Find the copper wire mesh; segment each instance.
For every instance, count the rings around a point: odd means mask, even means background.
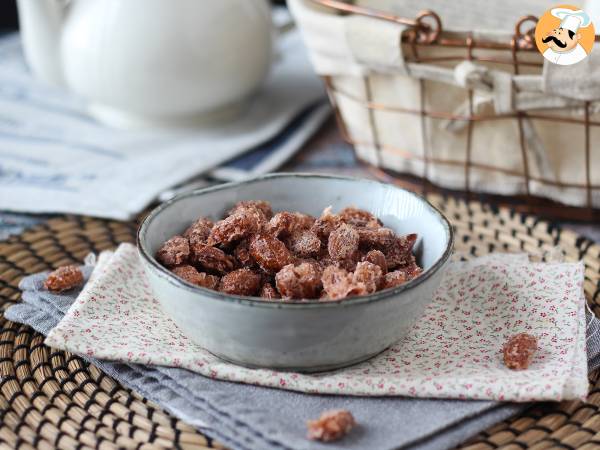
[[[473,110],[473,90],[468,88],[468,114],[458,114],[427,109],[424,103],[426,85],[421,79],[419,84],[421,104],[419,109],[402,108],[374,101],[370,84],[370,76],[363,76],[366,98],[362,98],[335,86],[332,77],[327,76],[323,78],[343,139],[354,146],[370,146],[376,149],[375,167],[391,172],[383,163],[382,154],[387,153],[422,162],[423,168],[421,189],[448,191],[429,183],[429,165],[434,164],[444,166],[462,167],[464,171],[464,182],[463,193],[470,199],[474,194],[471,183],[473,169],[522,177],[526,195],[507,198],[491,196],[503,203],[516,204],[519,210],[549,217],[594,221],[600,219],[600,210],[594,208],[592,201],[592,192],[600,189],[600,184],[592,184],[590,128],[600,126],[600,122],[590,119],[590,102],[585,102],[582,117],[562,117],[540,111],[535,112],[518,110],[512,113],[491,115],[476,114]],[[311,0],[315,3],[331,8],[342,14],[359,14],[395,22],[412,27],[403,34],[401,45],[407,46],[411,51],[406,53],[407,62],[459,62],[465,60],[506,65],[513,74],[519,74],[523,67],[538,67],[541,71],[542,63],[520,58],[520,54],[536,52],[534,33],[538,18],[530,15],[523,17],[516,23],[513,36],[510,42],[502,43],[479,40],[468,34],[463,38],[457,37],[455,33],[444,33],[440,17],[434,11],[424,10],[413,20],[336,0]],[[584,126],[584,149],[576,149],[583,152],[585,165],[582,169],[584,182],[569,182],[552,179],[531,173],[528,161],[529,157],[524,135],[523,122],[526,118]],[[384,111],[390,113],[406,113],[421,117],[421,129],[425,130],[424,122],[427,118],[463,121],[467,123],[466,158],[462,160],[434,157],[426,147],[422,156],[381,141],[374,117],[374,111]],[[472,160],[472,133],[477,123],[503,119],[516,118],[520,147],[511,151],[520,152],[522,164],[521,171]],[[345,123],[336,99],[341,97],[345,98],[365,108],[368,112],[371,141],[362,141],[352,137]],[[531,194],[530,187],[532,181],[559,188],[576,188],[585,190],[585,207],[569,207]],[[437,46],[456,49],[456,54],[420,57],[420,48]],[[475,49],[506,50],[496,57],[474,54]]]

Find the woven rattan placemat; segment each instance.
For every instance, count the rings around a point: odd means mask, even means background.
[[[45,347],[42,336],[29,328],[7,321],[2,316],[0,325],[0,448],[40,449],[103,448],[215,448],[220,446],[188,425],[170,416],[155,405],[120,385],[93,366],[74,355]],[[600,314],[600,246],[575,234],[530,217],[476,203],[468,203],[450,198],[430,197],[431,201],[443,211],[453,223],[457,230],[456,250],[467,255],[478,256],[494,251],[523,251],[539,255],[560,245],[569,260],[584,260],[586,267],[586,295],[595,312]],[[18,282],[24,275],[82,260],[88,253],[113,248],[120,242],[133,242],[136,224],[77,217],[66,217],[52,220],[0,243],[0,297],[3,309],[19,300]],[[494,426],[464,445],[470,449],[515,448],[595,448],[600,446],[600,384],[594,373],[588,402],[573,401],[536,407],[519,416]]]

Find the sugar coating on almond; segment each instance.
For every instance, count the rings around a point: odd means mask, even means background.
[[[289,249],[296,255],[300,257],[310,257],[318,255],[321,249],[321,241],[315,233],[307,229],[299,230],[292,233],[286,242]]]
[[[177,276],[185,281],[195,285],[207,288],[212,290],[216,289],[219,284],[219,277],[205,273],[206,272],[199,272],[195,267],[188,265],[184,265],[173,268],[172,272]]]
[[[183,233],[183,237],[187,238],[191,243],[204,243],[207,241],[214,223],[210,220],[206,218],[202,217],[195,222]]]
[[[156,259],[166,267],[172,267],[184,264],[186,263],[190,254],[190,247],[188,239],[182,236],[174,236],[161,245],[156,254]]]
[[[356,426],[356,422],[352,414],[346,410],[339,409],[324,412],[318,419],[307,421],[308,435],[309,439],[325,442],[329,442],[336,441],[342,438],[346,435]]]
[[[510,369],[515,370],[526,370],[529,366],[538,348],[538,342],[536,337],[527,333],[520,333],[511,337],[503,346],[503,357],[505,366]]]
[[[190,259],[193,264],[205,271],[222,275],[227,273],[234,269],[235,265],[235,261],[233,257],[227,254],[222,250],[216,247],[201,243],[194,243],[192,246],[192,254]]]
[[[346,207],[339,212],[339,218],[346,223],[357,227],[378,228],[381,226],[381,223],[374,215],[367,211],[354,207]]]
[[[330,233],[328,244],[328,251],[331,258],[338,260],[342,260],[350,258],[357,252],[359,244],[359,234],[355,228],[347,224],[342,224]]]
[[[275,214],[268,223],[268,231],[274,236],[280,238],[284,238],[289,236],[295,232],[306,229],[308,229],[313,225],[315,218],[309,215],[298,212],[291,212],[283,211]]]
[[[369,250],[363,258],[363,260],[377,265],[381,268],[384,275],[388,272],[388,268],[386,258],[384,254],[379,250]]]
[[[219,291],[230,294],[249,296],[255,295],[259,289],[261,284],[261,276],[250,269],[244,268],[230,272],[222,277],[219,286]]]
[[[282,268],[275,276],[276,285],[283,298],[288,299],[310,299],[318,297],[322,286],[321,279],[321,270],[319,265],[308,262],[304,262],[298,265],[290,264]]]
[[[44,283],[44,287],[51,292],[62,292],[70,290],[83,284],[84,279],[83,274],[78,266],[70,265],[60,267],[49,274]]]
[[[264,213],[259,209],[252,207],[237,209],[235,213],[216,223],[211,230],[208,240],[209,245],[227,244],[238,241],[262,230],[266,223],[266,219]]]
[[[290,252],[282,241],[271,235],[265,233],[255,235],[250,242],[249,251],[251,256],[264,271],[268,273],[275,273],[291,262],[292,258]]]
[[[353,274],[353,284],[357,286],[362,285],[360,290],[364,289],[365,292],[369,294],[376,292],[383,285],[384,277],[382,269],[377,265],[366,261],[358,263]]]
[[[262,200],[249,200],[247,201],[241,201],[235,204],[233,208],[228,212],[228,215],[232,215],[241,210],[251,208],[255,208],[262,212],[266,220],[270,220],[273,215],[272,208],[270,202]]]
[[[325,208],[320,217],[315,221],[311,227],[311,231],[313,231],[325,244],[327,241],[331,233],[342,224],[344,223],[340,217],[332,212],[332,207],[330,206]]]

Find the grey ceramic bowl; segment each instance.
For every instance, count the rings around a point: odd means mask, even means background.
[[[244,366],[303,371],[322,371],[350,365],[372,357],[403,337],[431,300],[452,251],[453,239],[452,229],[445,217],[424,199],[412,193],[394,186],[366,180],[308,174],[273,174],[248,181],[226,184],[181,195],[159,206],[146,217],[138,232],[138,249],[150,283],[166,314],[170,316],[188,337],[221,358]],[[318,216],[325,207],[332,205],[335,211],[351,205],[368,210],[383,220],[384,224],[401,234],[417,232],[419,236],[415,249],[418,261],[425,270],[422,275],[404,285],[367,296],[329,302],[310,301],[268,302],[257,298],[229,295],[191,285],[176,277],[158,263],[153,256],[161,244],[173,235],[181,233],[200,215],[217,220],[237,201],[263,198],[271,202],[274,210],[300,211]]]

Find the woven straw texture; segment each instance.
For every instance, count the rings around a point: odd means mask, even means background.
[[[103,448],[184,448],[188,449],[221,448],[219,444],[202,435],[190,426],[170,416],[155,405],[122,386],[77,356],[45,346],[41,335],[28,328],[0,318],[0,448],[39,449]],[[456,250],[467,255],[478,256],[494,251],[524,251],[539,255],[560,245],[569,260],[583,259],[586,266],[586,295],[596,314],[600,313],[600,247],[590,241],[530,216],[524,216],[505,209],[496,209],[478,203],[433,196],[429,199],[444,212],[453,223],[457,232]],[[18,282],[24,275],[80,261],[89,253],[114,248],[119,242],[134,242],[136,224],[77,217],[56,218],[0,244],[0,297],[3,309],[19,300]],[[592,386],[587,402],[575,401],[537,407],[520,416],[498,424],[466,443],[463,447],[473,450],[499,448],[595,448],[600,446],[600,382],[594,373],[591,378]]]

